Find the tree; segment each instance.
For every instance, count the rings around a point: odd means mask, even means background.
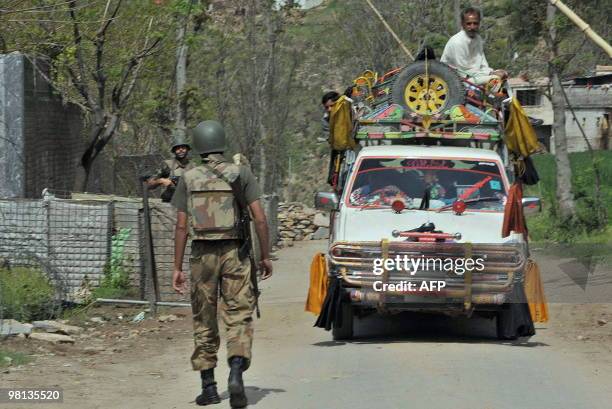
[[[116,17],[122,4],[122,0],[118,0],[111,9],[111,0],[107,1],[103,15],[101,26],[90,40],[94,47],[94,55],[93,61],[85,57],[84,37],[82,33],[82,22],[77,15],[77,0],[69,2],[69,13],[73,27],[74,58],[63,67],[68,73],[72,84],[77,90],[83,99],[86,112],[92,119],[89,129],[89,143],[80,161],[84,174],[81,180],[77,179],[78,187],[83,190],[87,189],[89,175],[94,161],[115,134],[119,125],[124,111],[138,79],[138,75],[144,59],[152,54],[160,41],[160,36],[150,41],[148,33],[151,29],[154,19],[150,19],[141,48],[130,56],[121,69],[121,73],[112,86],[107,83],[108,79],[104,57],[106,39],[108,31]],[[89,75],[93,79],[95,90],[90,86]],[[106,96],[110,89],[110,102]]]
[[[134,19],[129,20],[120,11],[134,11],[134,4],[125,5],[124,0],[108,0],[102,4],[76,0],[59,2],[15,2],[19,5],[9,11],[16,16],[10,23],[24,29],[14,40],[16,49],[30,54],[44,65],[50,67],[50,71],[38,70],[56,90],[60,92],[66,101],[75,103],[80,107],[87,121],[87,144],[80,160],[80,169],[75,184],[76,190],[86,190],[93,163],[117,132],[123,116],[138,82],[140,71],[146,59],[157,51],[162,36],[153,32],[154,17],[138,19],[144,24],[134,24]],[[131,44],[123,41],[127,32],[137,39]],[[35,19],[26,18],[28,12],[36,12]]]
[[[566,220],[575,217],[576,208],[572,191],[572,174],[567,147],[565,104],[563,93],[563,86],[561,82],[560,75],[558,41],[559,41],[555,26],[555,15],[556,9],[550,2],[547,6],[547,23],[548,31],[545,37],[549,52],[548,63],[548,73],[551,85],[551,101],[553,108],[553,125],[555,152],[556,170],[556,195],[559,212],[562,219]]]
[[[215,102],[217,116],[226,126],[233,147],[249,159],[265,193],[278,192],[283,170],[281,165],[286,159],[287,134],[291,122],[290,118],[301,108],[293,103],[296,86],[294,79],[300,62],[301,51],[298,45],[289,50],[285,29],[289,15],[293,12],[293,7],[286,6],[278,9],[271,0],[251,0],[241,3],[237,12],[217,22],[218,26],[235,28],[219,30],[208,35],[212,42],[206,45],[207,60],[215,62],[209,66],[211,77],[199,76],[199,84]]]

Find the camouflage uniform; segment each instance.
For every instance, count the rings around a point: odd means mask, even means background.
[[[194,168],[196,166],[187,158],[184,159],[184,164],[175,158],[171,158],[173,159],[163,160],[163,166],[158,170],[156,178],[166,178],[181,177],[185,172]],[[176,187],[173,185],[167,187],[165,191],[162,194],[162,198],[167,198],[163,201],[169,202],[173,195]]]
[[[171,203],[179,210],[187,213],[189,220],[189,233],[192,239],[192,248],[190,261],[191,269],[191,300],[194,323],[194,333],[195,349],[191,359],[193,369],[199,371],[216,367],[218,350],[220,342],[217,320],[218,309],[227,331],[227,342],[228,358],[235,356],[246,358],[246,366],[250,365],[253,333],[251,316],[254,308],[254,293],[250,280],[250,263],[248,258],[241,260],[238,255],[239,242],[235,228],[238,212],[237,204],[230,186],[204,166],[198,166],[182,175]],[[249,204],[260,198],[261,192],[249,168],[232,164],[219,154],[209,154],[203,161],[223,173],[228,180],[233,181],[239,175],[245,196]]]

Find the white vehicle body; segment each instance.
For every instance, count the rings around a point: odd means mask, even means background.
[[[334,212],[330,244],[337,242],[376,241],[386,238],[390,240],[400,241],[405,239],[392,237],[392,230],[408,230],[430,222],[449,232],[459,232],[463,236],[458,242],[489,243],[522,242],[524,238],[519,234],[513,234],[503,239],[501,235],[504,215],[502,211],[481,211],[468,208],[460,217],[451,211],[439,212],[429,210],[407,209],[398,214],[387,208],[362,209],[350,206],[348,199],[357,170],[362,160],[366,158],[391,157],[399,157],[419,159],[463,159],[491,161],[497,163],[503,182],[505,194],[510,186],[500,155],[491,150],[472,148],[414,145],[408,146],[388,145],[386,146],[372,146],[362,148],[358,155],[339,203],[338,211]]]
[[[332,219],[328,262],[330,279],[336,283],[342,312],[342,324],[334,323],[334,339],[351,338],[353,317],[373,313],[385,313],[391,311],[420,311],[453,315],[471,315],[475,312],[485,316],[507,316],[509,302],[516,297],[517,283],[522,283],[527,257],[527,246],[522,234],[511,233],[502,238],[504,215],[510,184],[503,162],[497,153],[488,149],[416,145],[380,145],[363,147],[349,167],[340,199],[332,193],[320,193],[318,204],[332,207]],[[434,268],[415,267],[411,272],[398,266],[381,268],[384,262],[402,258],[430,260]],[[482,270],[459,273],[456,265],[448,269],[437,263],[459,260],[482,261]],[[512,322],[510,318],[497,319],[499,335],[504,322]],[[431,194],[435,185],[444,193]],[[464,205],[462,212],[454,208],[458,202]],[[446,189],[442,186],[450,181],[455,184]],[[394,208],[399,200],[404,204],[403,208]],[[422,291],[424,281],[431,286]]]

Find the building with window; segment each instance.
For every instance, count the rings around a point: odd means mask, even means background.
[[[550,152],[552,150],[550,145],[552,132],[553,114],[552,105],[550,99],[546,96],[549,88],[549,82],[548,78],[538,78],[530,81],[520,78],[510,78],[508,82],[512,90],[513,94],[519,101],[529,116],[543,121],[542,125],[535,128],[538,139]]]
[[[571,105],[566,104],[566,130],[568,142],[568,151],[573,152],[587,151],[588,147],[580,129],[584,131],[589,143],[593,149],[611,149],[611,138],[610,125],[612,118],[612,66],[597,66],[595,72],[591,75],[573,78],[563,82],[565,92]],[[552,129],[553,117],[553,111],[550,99],[550,83],[548,78],[539,78],[531,80],[520,78],[511,78],[508,83],[514,95],[519,101],[529,116],[543,121],[542,125],[535,128],[539,140],[546,146],[549,151],[554,153],[554,133]]]

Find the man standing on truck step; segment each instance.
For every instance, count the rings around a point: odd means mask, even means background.
[[[460,73],[469,78],[475,83],[479,85],[483,85],[496,80],[501,84],[501,80],[506,79],[508,75],[506,71],[502,70],[494,70],[490,68],[485,56],[483,48],[484,42],[479,33],[481,18],[481,13],[479,9],[473,7],[469,7],[462,11],[461,18],[462,30],[450,38],[445,47],[440,61],[456,68]]]
[[[184,172],[188,171],[194,167],[189,158],[188,153],[191,148],[187,141],[181,137],[177,137],[171,148],[171,150],[174,155],[173,159],[164,160],[162,167],[156,174],[157,175],[146,182],[151,190],[161,185],[167,187],[161,196],[163,202],[170,202],[174,193],[178,181]]]
[[[217,319],[218,305],[227,333],[227,353],[230,370],[228,387],[231,408],[241,408],[248,405],[241,374],[250,367],[253,334],[252,317],[257,295],[254,279],[253,258],[245,248],[248,239],[243,228],[249,221],[249,209],[255,222],[255,227],[261,246],[261,279],[268,279],[272,274],[273,267],[270,259],[267,221],[260,201],[261,191],[252,173],[248,167],[231,163],[222,156],[227,148],[223,125],[215,121],[203,121],[193,129],[193,139],[194,151],[202,156],[202,164],[184,173],[178,185],[171,203],[177,208],[174,267],[172,282],[175,290],[183,295],[186,290],[186,279],[182,269],[184,253],[188,233],[192,238],[191,257],[191,301],[194,323],[195,349],[191,359],[193,369],[201,372],[202,392],[196,399],[198,406],[220,403],[214,376],[220,342]]]

